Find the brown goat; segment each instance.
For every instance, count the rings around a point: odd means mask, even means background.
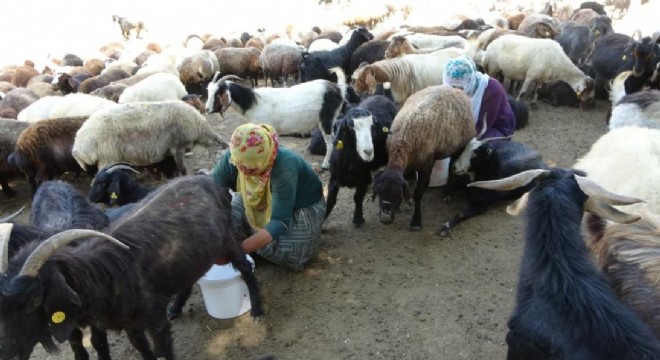
[[[621,300],[629,305],[645,323],[649,325],[658,337],[660,337],[660,216],[648,213],[643,215],[641,220],[631,224],[614,224],[607,226],[606,221],[595,215],[586,216],[587,243],[596,257],[597,265],[609,280],[610,284]]]

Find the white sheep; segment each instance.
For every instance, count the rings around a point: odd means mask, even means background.
[[[21,121],[34,122],[48,119],[84,116],[88,116],[98,110],[104,108],[115,106],[117,104],[109,100],[88,94],[76,93],[72,93],[65,96],[47,96],[39,99],[19,113],[17,119]]]
[[[147,72],[151,73],[158,72],[166,72],[174,75],[180,77],[179,71],[177,69],[174,58],[168,54],[155,54],[148,57],[147,59],[137,71],[135,75],[140,74]]]
[[[427,54],[410,54],[397,58],[378,61],[360,68],[353,73],[354,87],[358,94],[368,90],[373,95],[377,83],[390,82],[393,99],[399,104],[403,104],[410,95],[429,86],[442,84],[444,67],[450,60],[463,54],[464,50],[455,48],[448,48]]]
[[[419,33],[412,34],[408,34],[404,36],[411,44],[419,49],[428,48],[436,48],[440,49],[450,47],[465,48],[467,43],[466,39],[460,36],[456,35],[443,36]]]
[[[92,114],[77,132],[72,151],[73,156],[83,169],[96,165],[100,169],[117,162],[126,162],[136,166],[143,166],[161,162],[169,153],[173,156],[179,170],[184,176],[187,172],[183,162],[183,154],[188,151],[195,145],[228,147],[225,143],[201,114],[194,108],[179,100],[156,102],[141,102],[125,104],[119,104],[112,108],[102,110]]]
[[[187,94],[185,87],[178,77],[168,73],[156,73],[151,75],[135,84],[126,88],[119,97],[118,102],[121,104],[144,101],[154,101],[179,100]]]
[[[629,213],[640,213],[645,210],[660,214],[660,188],[657,183],[660,178],[660,130],[635,127],[624,127],[612,130],[600,137],[592,146],[588,153],[581,158],[575,163],[574,168],[585,171],[587,176],[606,189],[615,193],[624,194],[645,200],[647,203],[626,206],[625,211]]]
[[[632,94],[626,95],[625,86],[625,81],[632,72],[630,71],[624,71],[618,75],[615,79],[610,82],[610,91],[609,96],[612,106],[611,114],[608,125],[610,130],[622,127],[630,126],[660,129],[660,91],[652,90],[643,90]]]
[[[514,35],[504,35],[493,41],[487,48],[483,61],[487,73],[492,76],[497,76],[501,74],[505,77],[517,81],[524,81],[517,99],[519,100],[533,82],[537,85],[557,80],[561,80],[569,84],[583,102],[593,98],[594,90],[594,84],[592,79],[575,66],[564,52],[558,42],[551,39],[537,39]],[[538,95],[536,90],[531,104],[535,107]]]
[[[247,88],[228,80],[241,78],[231,75],[218,79],[218,73],[208,86],[208,97],[206,105],[206,113],[220,112],[221,114],[231,106],[236,111],[242,114],[251,122],[270,124],[275,128],[278,134],[307,133],[317,127],[321,130],[326,144],[326,155],[322,164],[322,169],[328,169],[330,165],[330,156],[332,152],[332,128],[342,108],[346,92],[345,76],[340,67],[329,70],[335,73],[339,80],[337,84],[326,80],[319,79],[303,83],[287,88]]]

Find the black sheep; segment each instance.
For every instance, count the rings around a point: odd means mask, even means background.
[[[139,184],[133,174],[140,173],[127,163],[117,163],[100,170],[96,175],[92,181],[88,196],[93,203],[103,203],[107,205],[123,205],[138,202],[154,189],[144,187]]]
[[[550,170],[530,170],[502,180],[477,182],[470,185],[486,189],[509,191],[522,186],[533,185],[533,189],[508,210],[516,214],[526,207],[526,240],[520,268],[515,307],[508,323],[509,331],[506,337],[509,360],[582,359],[652,360],[660,358],[660,343],[649,327],[641,321],[629,307],[618,300],[603,274],[596,268],[580,231],[584,212],[596,213],[612,221],[626,223],[637,221],[640,217],[620,212],[611,206],[637,203],[641,200],[610,193],[584,176],[582,172],[557,168]]]
[[[300,77],[300,82],[306,82],[318,79],[323,79],[331,81],[336,81],[336,76],[328,71],[337,66],[341,67],[345,74],[348,73],[351,57],[360,45],[368,41],[373,39],[373,35],[365,28],[359,26],[353,33],[348,43],[329,51],[318,51],[310,53],[304,53],[299,67]]]
[[[484,143],[474,151],[467,171],[473,175],[473,181],[485,181],[505,178],[524,171],[534,169],[546,169],[547,165],[543,161],[540,153],[519,142],[507,141],[494,141]],[[468,208],[442,225],[439,233],[445,237],[457,224],[470,218],[482,214],[492,206],[504,201],[518,198],[531,188],[532,185],[504,192],[470,187],[465,189],[465,197],[468,204]]]
[[[396,114],[395,104],[389,99],[381,95],[377,95],[368,98],[357,107],[349,110],[345,117],[337,122],[334,144],[330,161],[330,176],[327,203],[326,217],[329,216],[335,205],[340,187],[356,188],[354,197],[355,209],[352,223],[357,227],[361,227],[365,221],[363,217],[362,204],[368,188],[372,181],[371,172],[387,164],[388,159],[386,146],[386,142],[391,124]]]
[[[385,51],[391,42],[384,40],[371,40],[359,46],[351,56],[349,66],[347,70],[346,76],[350,78],[353,72],[364,62],[370,64],[384,59]]]

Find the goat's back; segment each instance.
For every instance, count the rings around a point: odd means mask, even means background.
[[[234,245],[241,246],[235,240],[231,220],[231,199],[228,190],[218,185],[208,176],[197,175],[179,178],[161,186],[138,203],[128,212],[111,225],[110,234],[130,246],[133,251],[140,251],[139,259],[145,278],[163,293],[172,295],[180,291],[186,286],[191,286],[212,266],[214,259],[227,249],[231,249]]]
[[[414,149],[411,156],[408,160],[408,167],[417,167],[428,161],[430,157],[437,159],[446,158],[459,151],[476,135],[470,100],[463,91],[444,85],[428,87],[410,96],[398,113],[392,124],[392,134],[388,140],[388,148],[390,148],[390,160],[392,160],[392,143],[407,143],[410,149]]]

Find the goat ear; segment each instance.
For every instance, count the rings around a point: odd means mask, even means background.
[[[68,339],[75,328],[77,328],[76,323],[76,318],[80,308],[81,302],[79,297],[75,291],[68,285],[64,277],[59,271],[55,271],[52,275],[47,294],[44,303],[44,309],[47,315],[49,323],[49,327],[54,338],[61,343]]]

